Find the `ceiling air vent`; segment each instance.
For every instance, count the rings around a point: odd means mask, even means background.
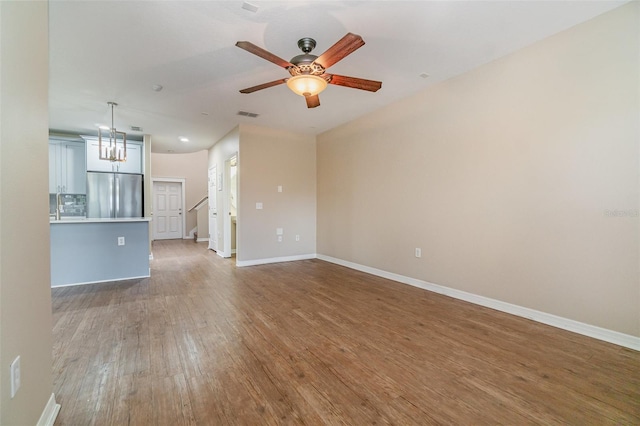
[[[257,12],[259,8],[258,6],[245,1],[242,5],[242,9],[244,9],[249,11],[255,13]]]
[[[144,130],[141,127],[137,126],[130,126],[131,131],[141,132]]]
[[[259,114],[255,113],[248,112],[244,111],[238,111],[237,115],[246,116],[246,117],[255,118],[259,116]]]

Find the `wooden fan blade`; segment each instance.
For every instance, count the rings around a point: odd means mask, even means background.
[[[359,35],[348,33],[316,59],[314,62],[319,64],[326,69],[333,65],[365,44],[364,40]]]
[[[308,108],[314,108],[320,106],[319,96],[318,95],[314,95],[312,96],[306,96],[305,98],[307,105]]]
[[[381,88],[382,82],[352,77],[330,74],[331,78],[329,82],[331,84],[363,90],[375,92]]]
[[[255,92],[256,91],[264,89],[278,85],[286,82],[286,79],[279,79],[281,80],[270,81],[272,82],[265,83],[244,89],[240,90],[240,93],[246,94]]]
[[[250,42],[246,41],[237,41],[236,46],[249,52],[275,64],[286,69],[286,68],[294,66],[294,65],[287,61],[269,52]]]

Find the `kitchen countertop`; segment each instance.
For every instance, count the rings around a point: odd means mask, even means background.
[[[153,219],[149,217],[135,218],[72,218],[65,218],[58,220],[54,219],[50,219],[50,224],[75,224],[98,223],[112,223],[135,222],[148,222]]]

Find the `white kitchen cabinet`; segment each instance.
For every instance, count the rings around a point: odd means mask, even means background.
[[[85,153],[85,145],[81,142],[58,140],[53,139],[49,141],[49,189],[50,193],[59,193],[82,194],[86,194],[86,176]]]
[[[94,171],[113,172],[112,162],[107,160],[101,160],[99,157],[99,144],[97,139],[86,139],[86,163],[87,171]]]
[[[112,162],[108,160],[101,160],[99,157],[99,143],[97,139],[85,138],[86,142],[86,147],[87,171],[119,172],[126,173],[142,173],[142,143],[139,142],[127,141],[127,160],[124,162]]]
[[[118,172],[125,173],[142,173],[141,163],[142,157],[142,145],[137,143],[127,141],[127,160],[124,162],[118,163]]]
[[[59,163],[58,144],[55,142],[50,141],[49,144],[49,193],[57,193],[61,191],[59,180],[59,171],[60,167]]]

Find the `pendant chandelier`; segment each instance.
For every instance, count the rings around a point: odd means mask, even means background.
[[[124,132],[117,131],[114,124],[114,117],[113,110],[118,104],[114,102],[108,102],[108,104],[111,108],[111,127],[107,128],[102,126],[98,128],[99,158],[102,160],[107,160],[113,162],[125,162],[127,157],[126,142],[126,133]],[[105,136],[105,142],[103,145],[103,133],[105,133],[108,129],[108,144]],[[117,139],[120,135],[121,139]]]

